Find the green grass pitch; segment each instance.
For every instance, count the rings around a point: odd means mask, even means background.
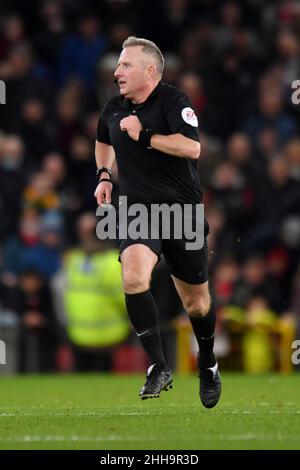
[[[300,449],[300,373],[288,376],[278,375],[250,376],[223,373],[223,396],[218,406],[211,410],[203,409],[198,397],[198,380],[196,376],[175,376],[173,390],[162,393],[160,398],[142,401],[137,396],[145,377],[126,375],[75,375],[0,377],[0,449],[7,449],[154,449],[192,450],[209,449]]]

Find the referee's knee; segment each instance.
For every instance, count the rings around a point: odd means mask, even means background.
[[[125,293],[129,294],[133,294],[143,292],[149,289],[150,287],[150,279],[146,276],[136,275],[138,274],[134,272],[124,273],[123,276],[123,289]]]
[[[189,316],[194,317],[203,317],[207,315],[210,309],[211,304],[211,300],[210,297],[199,297],[195,298],[187,299],[184,306]]]

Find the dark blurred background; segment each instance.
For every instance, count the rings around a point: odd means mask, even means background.
[[[113,74],[123,41],[131,34],[156,41],[165,56],[164,80],[179,87],[189,96],[199,120],[202,148],[198,169],[205,194],[206,216],[210,225],[209,249],[211,278],[218,315],[216,350],[223,368],[256,372],[275,370],[289,372],[295,369],[291,361],[292,341],[299,337],[300,294],[300,106],[292,103],[292,82],[300,78],[300,2],[250,0],[241,2],[205,0],[94,0],[53,0],[40,1],[2,0],[0,6],[0,78],[6,84],[6,104],[0,104],[0,336],[7,344],[7,365],[0,367],[0,373],[101,370],[119,372],[137,372],[145,369],[145,359],[128,323],[124,305],[116,247],[100,241],[95,236],[96,219],[94,146],[98,116],[103,104],[118,91],[113,81]],[[185,315],[162,260],[154,275],[152,288],[159,306],[165,350],[173,369],[189,373],[195,366],[195,347]],[[118,178],[115,168],[114,177],[116,198]]]

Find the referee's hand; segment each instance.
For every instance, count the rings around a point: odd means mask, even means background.
[[[95,191],[94,196],[96,197],[98,205],[102,207],[102,204],[110,204],[111,202],[111,194],[113,186],[112,183],[105,181],[99,183]]]
[[[122,119],[120,122],[120,127],[122,131],[126,131],[131,138],[136,141],[139,139],[139,135],[142,128],[141,122],[139,121],[138,117],[134,115],[131,115]]]

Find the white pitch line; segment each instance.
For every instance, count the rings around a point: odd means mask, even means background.
[[[47,435],[43,436],[39,435],[25,435],[23,436],[18,436],[10,438],[2,437],[0,435],[0,442],[20,442],[24,443],[37,442],[125,442],[138,442],[146,440],[148,441],[155,441],[155,438],[147,437],[143,437],[111,435],[105,436],[72,435],[68,436],[58,435]],[[279,441],[300,442],[299,438],[297,436],[271,435],[257,435],[253,433],[247,433],[249,434],[231,435],[227,435],[201,436],[200,441],[211,441],[212,439],[220,441]],[[189,440],[190,442],[190,437],[180,438],[180,441]],[[168,442],[172,439],[164,438],[164,442]]]
[[[43,436],[37,435],[25,435],[23,436],[19,436],[8,438],[0,436],[0,442],[82,442],[80,441],[89,442],[104,442],[119,441],[138,442],[144,439],[140,437],[111,435],[105,436],[91,436],[81,435],[83,436],[75,435],[68,436],[56,435],[47,435]],[[155,440],[147,437],[147,440]]]
[[[67,418],[82,417],[107,418],[125,416],[148,416],[153,415],[153,411],[123,412],[112,412],[100,411],[98,412],[94,411],[78,412],[70,410],[62,411],[37,411],[4,412],[0,413],[0,418],[25,417],[63,417]],[[254,411],[250,410],[216,410],[214,415],[230,415],[235,416],[239,415],[256,416],[279,415],[296,416],[300,415],[300,410],[268,410],[264,409],[263,411],[258,410]],[[173,416],[178,414],[176,413],[164,412],[166,413],[161,413],[165,416]],[[195,415],[195,410],[187,411],[183,414],[190,415]]]
[[[228,440],[236,441],[234,440],[242,441],[246,440],[247,441],[253,441],[257,440],[262,441],[279,441],[283,440],[292,441],[297,441],[300,445],[300,441],[299,437],[295,436],[291,437],[289,434],[289,436],[277,435],[259,435],[248,433],[250,434],[232,435],[226,435],[214,436],[214,439],[223,440],[225,441]]]

